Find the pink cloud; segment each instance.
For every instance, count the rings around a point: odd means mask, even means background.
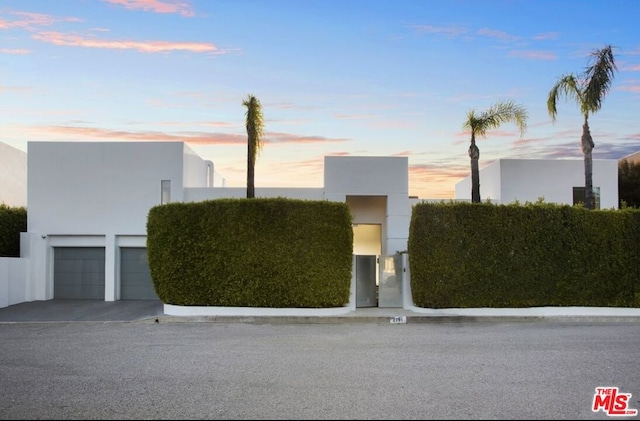
[[[127,9],[149,11],[163,14],[176,13],[184,16],[191,17],[195,15],[191,5],[188,2],[176,0],[163,0],[165,1],[157,0],[102,0],[109,3],[121,6]]]
[[[467,165],[452,165],[449,163],[430,165],[424,164],[417,164],[409,165],[409,185],[410,195],[425,199],[452,199],[454,195],[455,184],[468,175],[470,171]]]
[[[434,165],[422,164],[418,164],[410,165],[409,168],[410,174],[415,177],[424,177],[431,181],[456,179],[456,181],[469,175],[469,168],[465,165],[453,165],[450,163],[445,164],[438,164]]]
[[[345,138],[328,138],[321,136],[309,136],[311,135],[304,136],[286,133],[281,133],[273,132],[271,133],[265,133],[264,138],[265,142],[272,143],[314,143],[337,142],[344,142],[350,140]]]
[[[0,29],[22,28],[23,29],[33,29],[37,26],[45,26],[53,24],[57,22],[81,22],[81,18],[71,17],[58,18],[50,15],[38,13],[17,11],[15,12],[9,12],[9,14],[20,17],[18,19],[12,20],[8,20],[0,18]]]
[[[509,51],[509,56],[535,60],[554,60],[557,58],[556,54],[550,52],[542,51],[521,51],[523,50],[515,51]]]
[[[520,134],[515,131],[509,131],[493,130],[487,132],[485,136],[481,136],[476,133],[476,141],[481,141],[487,139],[498,137],[515,137],[520,138]],[[470,142],[471,136],[471,131],[465,131],[456,134],[455,136],[461,138],[465,138],[464,141]],[[463,143],[464,140],[456,140],[453,144],[458,144]]]
[[[65,34],[58,32],[51,31],[47,32],[41,32],[32,36],[33,39],[39,40],[61,46],[68,46],[92,48],[117,49],[126,50],[135,50],[146,53],[170,52],[179,50],[200,53],[215,53],[220,54],[224,53],[213,44],[209,43],[181,42],[161,41],[139,41],[123,40],[119,41],[98,39],[99,38],[86,38],[79,35],[69,34]]]
[[[246,144],[246,134],[235,134],[200,132],[186,131],[171,133],[156,131],[133,131],[115,130],[100,128],[68,126],[42,126],[28,128],[29,131],[49,137],[54,136],[59,136],[67,138],[88,140],[95,139],[103,139],[133,141],[183,141],[189,143],[203,145],[219,145],[224,144],[229,145]],[[302,143],[341,142],[348,139],[331,139],[320,136],[304,136],[282,133],[265,133],[264,142],[276,144],[283,143]]]
[[[636,65],[630,65],[625,67],[624,70],[627,71],[640,71],[640,64]]]
[[[624,86],[617,88],[617,90],[626,92],[639,93],[640,93],[640,85],[628,85]]]
[[[164,122],[154,122],[154,126],[171,127],[191,127],[195,126],[218,127],[224,127],[226,128],[235,126],[234,124],[227,122],[210,122],[206,121],[194,122],[185,122],[169,121]],[[147,123],[134,121],[127,124],[135,125],[144,124],[149,124]]]
[[[323,173],[324,161],[324,156],[319,156],[303,160],[291,161],[278,161],[276,175],[281,178],[282,173],[291,172],[298,172],[306,177],[312,174],[316,174],[320,175]],[[301,180],[294,179],[288,180],[288,184],[302,182],[304,187],[306,180]]]
[[[65,126],[44,126],[27,128],[31,131],[48,137],[55,136],[60,136],[65,138],[74,139],[90,140],[101,139],[131,141],[182,141],[195,144],[211,145],[214,144],[224,144],[229,145],[246,143],[246,136],[231,134],[209,133],[200,132],[196,133],[192,132],[187,133],[175,134],[153,131],[131,131],[113,130],[100,128]]]
[[[518,147],[531,145],[536,146],[543,144],[546,142],[552,142],[560,136],[564,137],[568,135],[575,134],[575,130],[574,132],[557,132],[561,135],[554,134],[543,137],[537,137],[519,138],[513,142],[513,145]]]
[[[30,54],[31,52],[30,50],[26,49],[0,49],[0,53],[1,52],[5,54],[12,54],[21,55]]]

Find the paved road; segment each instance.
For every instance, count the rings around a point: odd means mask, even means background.
[[[0,324],[0,419],[13,419],[603,419],[612,417],[590,411],[596,386],[614,386],[632,395],[630,408],[640,408],[640,324],[632,322],[609,323],[540,321],[536,322],[468,322],[457,319],[434,323],[397,324],[381,323],[300,324],[224,323],[157,323],[150,319],[128,322],[37,322]]]

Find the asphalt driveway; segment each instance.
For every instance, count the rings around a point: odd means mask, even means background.
[[[90,322],[101,321],[136,321],[163,315],[163,303],[158,300],[123,300],[115,301],[93,300],[68,300],[54,299],[52,300],[25,302],[0,309],[0,322],[50,322],[73,321],[86,321]]]

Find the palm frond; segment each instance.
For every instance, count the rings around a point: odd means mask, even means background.
[[[477,116],[474,110],[467,112],[467,118],[463,125],[463,129],[470,129],[473,134],[485,137],[488,130],[499,128],[504,123],[514,121],[518,127],[522,135],[526,129],[528,114],[526,109],[522,106],[512,101],[499,101],[488,109]]]
[[[522,135],[526,129],[528,114],[526,110],[523,106],[519,105],[512,101],[500,101],[489,109],[483,115],[487,129],[500,127],[504,123],[511,122],[511,121],[515,122]]]
[[[477,124],[478,119],[477,119],[475,114],[475,110],[471,110],[467,112],[465,123],[464,121],[463,125],[463,129],[465,130],[469,130],[475,133],[475,131]]]
[[[592,52],[590,58],[591,65],[587,67],[584,73],[584,77],[587,82],[584,92],[585,107],[592,112],[598,111],[601,107],[605,97],[611,87],[615,72],[617,68],[612,50],[612,46],[608,45],[603,48]]]
[[[557,114],[557,103],[561,96],[567,99],[574,99],[582,109],[583,100],[579,81],[574,74],[566,74],[560,78],[552,88],[549,93],[547,101],[547,106],[548,112],[554,122],[555,122]]]

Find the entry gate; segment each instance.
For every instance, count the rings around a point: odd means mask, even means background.
[[[381,307],[392,308],[403,307],[402,287],[403,275],[403,264],[402,255],[398,253],[391,256],[359,255],[355,255],[356,263],[356,307]]]

